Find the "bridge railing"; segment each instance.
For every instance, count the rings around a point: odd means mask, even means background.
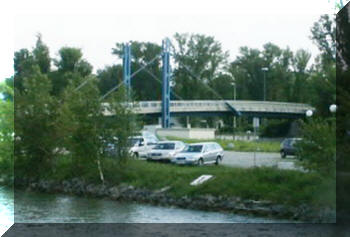
[[[171,111],[176,112],[182,110],[188,111],[192,110],[197,111],[203,110],[204,111],[208,111],[212,110],[217,111],[228,111],[225,101],[229,103],[239,111],[255,111],[264,112],[262,111],[271,112],[290,112],[303,113],[309,109],[315,110],[312,107],[306,104],[292,103],[285,102],[257,101],[236,101],[232,100],[226,101],[200,100],[184,101],[172,101],[170,105]],[[160,110],[162,105],[160,101],[140,101],[134,105],[134,108],[138,108],[142,110],[154,111],[155,112]]]
[[[278,113],[293,113],[300,114],[305,113],[305,111],[309,109],[314,110],[314,108],[309,105],[305,104],[282,102],[258,101],[241,101],[230,100],[226,101],[220,100],[190,100],[188,101],[184,100],[179,101],[172,101],[170,105],[171,112],[226,112],[230,110],[227,105],[226,102],[233,106],[237,110],[243,112],[255,112]],[[160,113],[161,109],[162,103],[161,101],[140,101],[133,103],[129,103],[129,107],[133,108],[136,113],[144,114],[151,113]]]

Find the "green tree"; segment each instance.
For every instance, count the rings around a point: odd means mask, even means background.
[[[23,89],[23,79],[33,74],[34,72],[34,66],[36,65],[40,68],[41,73],[46,74],[50,72],[50,68],[51,60],[49,56],[49,50],[47,46],[43,42],[40,33],[37,37],[36,45],[31,52],[27,49],[22,49],[14,53],[14,72],[15,70],[14,79],[14,85],[17,90],[22,91]]]
[[[232,83],[233,83],[233,79],[232,76],[228,74],[220,73],[218,76],[213,79],[209,85],[210,87],[214,89],[216,93],[220,95],[223,99],[226,99],[233,100],[234,96],[234,89]]]
[[[160,100],[161,98],[161,46],[154,43],[149,42],[145,42],[131,41],[131,52],[132,56],[131,61],[131,70],[133,74],[135,72],[143,66],[144,66],[156,57],[160,57],[147,66],[144,70],[140,71],[132,77],[131,82],[131,86],[133,90],[135,97],[141,100]],[[112,49],[112,53],[122,59],[123,55],[123,47],[124,47],[122,43],[117,43],[115,48]],[[108,89],[112,86],[106,84],[104,87]],[[122,75],[118,77],[118,81],[122,81]],[[122,69],[121,66],[115,66],[118,68]],[[117,80],[115,77],[114,80]]]
[[[33,67],[33,73],[23,79],[23,91],[16,90],[15,93],[15,142],[16,146],[15,153],[15,161],[16,175],[28,175],[31,177],[35,177],[41,174],[49,173],[53,171],[53,164],[55,156],[54,150],[57,146],[57,133],[55,121],[57,117],[56,108],[57,110],[57,103],[50,94],[51,88],[51,82],[46,74],[42,74],[40,69],[37,65]]]
[[[310,170],[314,170],[318,172],[327,177],[335,178],[336,164],[336,123],[335,118],[325,119],[321,118],[319,119],[312,119],[302,124],[302,128],[303,140],[298,144],[299,150],[299,158],[303,159],[303,166]]]
[[[130,157],[129,148],[130,146],[129,141],[130,143],[129,137],[139,130],[139,122],[136,116],[132,110],[131,105],[134,106],[136,102],[134,102],[128,98],[124,85],[118,91],[110,96],[106,101],[109,105],[106,109],[113,114],[108,123],[106,123],[106,127],[104,135],[104,140],[110,143],[115,142],[117,149],[116,157],[120,165],[125,165],[127,161]]]
[[[214,37],[198,34],[181,34],[177,33],[174,35],[176,52],[175,57],[175,63],[178,67],[174,70],[174,74],[176,85],[174,89],[176,93],[185,99],[207,99],[214,98],[218,99],[218,95],[214,93],[208,87],[216,77],[220,76],[221,74],[227,66],[228,52],[224,52],[220,42],[216,41]],[[196,87],[196,91],[192,89]]]
[[[5,81],[5,86],[10,89],[4,89],[2,93],[3,96],[5,101],[9,100],[12,101],[14,100],[14,96],[13,92],[14,88],[14,78],[13,76],[9,78],[6,78]]]
[[[350,149],[349,142],[350,144],[350,116],[349,112],[350,108],[350,89],[349,85],[350,71],[350,26],[349,7],[345,7],[337,14],[337,46],[336,77],[337,81],[336,94],[336,104],[338,105],[337,116],[337,154],[338,170],[349,171],[350,167],[350,161],[349,157]]]
[[[123,79],[122,77],[123,71],[122,65],[114,65],[112,66],[107,66],[103,69],[97,71],[98,85],[101,95],[105,94],[110,90],[121,83]]]
[[[100,94],[97,87],[95,78],[85,78],[81,77],[67,82],[69,83],[63,92],[63,104],[60,106],[57,126],[61,132],[64,139],[64,147],[71,153],[72,159],[72,171],[74,176],[80,176],[92,168],[97,167],[96,171],[101,169],[100,160],[100,148],[102,148],[102,140],[99,135],[102,130],[100,125],[103,125],[101,106],[99,99]],[[77,91],[76,89],[84,80],[88,80],[86,85]],[[101,180],[104,182],[102,170],[101,172]]]
[[[35,65],[35,61],[33,56],[31,52],[26,49],[22,49],[14,53],[14,84],[15,88],[19,91],[23,91],[23,78],[24,78],[31,75],[33,71],[33,66]]]
[[[321,52],[321,59],[324,66],[326,66],[330,63],[331,63],[335,62],[336,56],[336,30],[335,21],[330,16],[326,14],[327,15],[322,15],[319,20],[320,21],[315,22],[312,28],[311,29],[311,34],[312,32],[311,38]]]
[[[327,15],[321,15],[319,22],[315,23],[311,31],[313,40],[318,47],[321,52],[319,56],[316,58],[316,62],[312,69],[311,80],[310,82],[313,89],[313,96],[311,102],[316,108],[319,115],[324,116],[329,116],[329,109],[328,109],[331,104],[335,103],[336,97],[336,49],[335,34],[336,32],[334,19],[332,19]]]
[[[307,68],[309,62],[311,57],[311,55],[308,51],[301,49],[295,53],[293,60],[293,66],[295,78],[293,89],[293,101],[296,102],[302,102],[300,103],[310,102],[310,94],[311,88],[309,80],[309,72]]]
[[[117,156],[112,158],[118,158],[119,164],[124,164],[129,156],[128,149],[128,137],[132,135],[135,122],[133,113],[125,104],[126,98],[126,94],[123,87],[114,94],[112,94],[102,103],[100,100],[100,93],[97,84],[97,78],[92,78],[82,77],[77,80],[70,81],[63,93],[63,103],[59,111],[59,116],[58,127],[64,138],[64,147],[71,152],[72,164],[72,172],[76,177],[87,173],[91,173],[91,170],[95,170],[102,183],[104,183],[104,160],[112,155],[104,152],[109,144],[115,144],[117,148]],[[77,91],[77,87],[84,81],[88,82]],[[105,117],[105,111],[113,115],[113,117]]]
[[[0,159],[0,173],[7,174],[12,176],[13,172],[13,152],[14,146],[13,142],[14,124],[14,107],[12,97],[13,99],[13,87],[8,86],[7,83],[0,83],[0,94],[4,94],[8,95],[8,96],[0,100]]]
[[[43,43],[41,34],[38,34],[37,37],[36,46],[33,50],[33,53],[34,59],[37,65],[39,65],[39,67],[42,73],[45,74],[50,72],[51,59],[50,58],[49,52],[49,48]]]
[[[53,89],[52,93],[57,96],[61,93],[68,84],[69,81],[74,80],[78,80],[77,78],[81,77],[85,77],[91,75],[93,67],[87,61],[82,58],[83,54],[82,55],[81,49],[69,47],[62,47],[59,51],[59,59],[54,60],[57,70],[49,74],[51,79],[52,77]]]

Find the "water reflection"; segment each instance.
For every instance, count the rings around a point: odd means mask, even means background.
[[[14,209],[13,202],[13,198],[14,198],[13,194],[13,190],[0,186],[0,236],[4,234],[11,225],[13,224],[14,219],[13,215],[14,215],[13,207]]]

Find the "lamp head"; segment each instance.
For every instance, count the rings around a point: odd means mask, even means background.
[[[309,117],[311,117],[313,115],[313,111],[311,110],[307,110],[306,112],[306,116]]]
[[[335,104],[331,104],[333,105],[330,105],[329,109],[331,113],[335,113],[337,109],[337,105]]]

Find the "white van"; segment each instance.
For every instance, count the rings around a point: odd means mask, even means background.
[[[133,156],[138,158],[141,157],[146,158],[149,151],[151,151],[157,144],[159,140],[158,139],[155,135],[149,132],[145,131],[143,131],[140,136],[134,136],[129,138],[129,139],[131,146],[129,151]]]

